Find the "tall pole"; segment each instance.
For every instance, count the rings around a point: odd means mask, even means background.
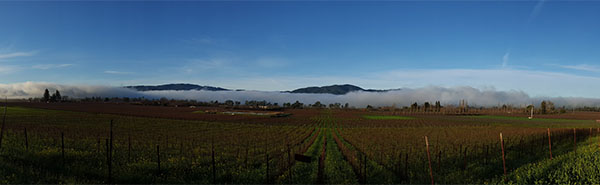
[[[8,102],[7,101],[7,97],[5,100],[6,102],[3,115],[3,120],[0,130],[1,128],[0,133],[0,150],[2,147],[2,143],[3,133],[5,129],[6,114],[7,110],[7,106]]]
[[[429,168],[430,176],[431,180],[431,184],[433,185],[434,183],[433,173],[432,171],[431,160],[429,146],[428,140],[427,136],[425,136],[425,140],[427,153]]]
[[[500,133],[500,139],[502,151],[503,168],[504,172],[504,178],[506,182],[506,176],[507,174],[506,169],[505,154],[504,144],[503,140],[502,133]]]
[[[549,128],[547,128],[548,141],[549,145],[550,158],[551,160],[553,159],[551,147],[552,147],[551,144],[552,144],[551,141],[551,136]]]

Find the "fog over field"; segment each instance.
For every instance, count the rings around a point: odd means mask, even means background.
[[[38,82],[27,82],[11,84],[0,84],[0,95],[9,98],[20,98],[41,97],[46,88],[53,92],[58,89],[62,95],[77,98],[97,96],[106,97],[134,97],[157,98],[165,97],[171,99],[191,99],[201,101],[212,101],[216,100],[221,102],[231,100],[243,102],[247,100],[263,100],[280,103],[299,101],[306,104],[311,104],[317,101],[325,104],[334,103],[348,103],[352,106],[363,107],[368,105],[377,106],[407,106],[415,102],[419,103],[440,101],[444,105],[456,105],[462,99],[467,100],[470,106],[495,106],[505,104],[509,104],[517,106],[525,106],[532,103],[537,105],[543,100],[551,100],[558,106],[600,106],[600,99],[579,97],[531,97],[523,91],[500,91],[492,88],[480,89],[467,86],[449,87],[430,86],[419,88],[404,88],[398,91],[380,92],[353,92],[343,95],[321,94],[298,94],[282,92],[264,91],[199,91],[195,90],[187,91],[149,91],[139,92],[134,90],[118,87],[82,85],[66,85]]]

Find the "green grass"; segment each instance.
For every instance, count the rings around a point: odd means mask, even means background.
[[[332,135],[332,131],[326,128],[327,144],[325,164],[325,176],[327,184],[358,184],[358,180],[354,173],[352,168],[350,164],[345,160],[341,152],[338,148],[336,143]]]
[[[593,122],[590,120],[581,120],[567,119],[563,119],[543,118],[537,118],[529,119],[526,117],[519,117],[507,116],[487,115],[483,115],[479,116],[468,116],[472,118],[490,119],[494,119],[511,120],[522,121],[551,122],[555,122],[574,123],[586,123]]]
[[[468,116],[468,118],[472,118],[478,121],[482,122],[486,122],[490,123],[490,125],[506,127],[519,127],[542,128],[584,128],[597,127],[597,123],[592,120],[561,119],[543,118],[537,118],[529,119],[526,117],[502,116],[492,115],[483,115],[481,116]]]
[[[577,148],[577,152],[572,151],[564,155],[552,158],[552,160],[548,159],[535,163],[528,164],[515,170],[506,177],[508,184],[600,184],[600,149],[597,144],[598,137],[593,137],[585,141],[582,146]],[[491,183],[503,183],[502,177],[498,177]]]
[[[392,116],[374,115],[364,115],[363,118],[374,120],[407,120],[416,119],[412,117],[402,116]]]
[[[319,157],[321,150],[324,137],[323,138],[324,131],[322,130],[317,137],[314,142],[309,148],[303,155],[311,157],[311,162],[309,163],[301,162],[297,161],[290,170],[292,170],[292,177],[289,177],[287,172],[278,178],[278,183],[289,183],[290,181],[296,184],[315,184],[317,179],[319,164]]]

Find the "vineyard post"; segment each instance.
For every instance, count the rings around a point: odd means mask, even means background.
[[[484,160],[484,165],[487,165],[489,158],[488,160],[489,156],[489,145],[486,144],[485,147],[486,145],[486,152]]]
[[[433,185],[434,183],[433,173],[431,164],[431,160],[429,146],[428,138],[429,137],[425,136],[425,140],[427,153],[429,168],[429,172],[431,180],[431,184]]]
[[[574,138],[573,136],[574,141],[573,139],[574,143],[574,152],[576,153],[577,152],[576,139],[576,128],[573,128],[573,134]]]
[[[61,132],[61,149],[62,153],[61,151],[62,161],[62,166],[64,169],[65,165],[65,157],[64,142],[64,134],[65,133]]]
[[[547,128],[547,133],[548,137],[549,149],[550,157],[551,161],[553,159],[551,147],[552,147],[551,138],[551,136],[549,128]]]
[[[108,168],[108,184],[112,184],[112,170],[111,159],[109,151],[109,139],[105,139],[106,149],[107,164]]]
[[[110,123],[110,134],[109,149],[108,153],[109,157],[109,162],[108,160],[109,168],[109,174],[111,175],[110,178],[111,178],[110,181],[112,181],[112,161],[113,155],[112,157],[113,149],[113,121],[111,118]]]
[[[362,164],[363,166],[362,158],[361,154],[357,152],[357,155],[356,156],[358,157],[357,162],[358,160],[359,170],[359,181],[362,181],[364,185],[365,182],[364,181],[363,169]]]
[[[504,179],[506,182],[506,178],[507,172],[506,174],[506,169],[505,154],[504,143],[502,135],[502,133],[500,133],[500,140],[502,151],[503,168],[504,172]]]
[[[467,153],[468,147],[469,146],[465,147],[465,149],[463,153],[463,170],[466,170],[467,166]]]
[[[287,145],[288,162],[288,174],[290,181],[289,183],[292,183],[293,180],[292,175],[293,174],[292,171],[291,154],[289,141]]]
[[[409,183],[410,183],[410,179],[408,175],[409,175],[408,170],[408,160],[410,151],[405,154],[404,174]]]
[[[266,155],[266,174],[265,178],[266,180],[266,184],[270,183],[269,182],[269,156],[267,152]]]
[[[598,145],[600,148],[600,137],[598,137]],[[597,128],[596,136],[600,131],[600,128]]]
[[[397,157],[397,163],[395,169],[396,167],[396,173],[397,171],[399,175],[403,175],[403,173],[400,173],[402,168],[401,169],[402,161],[402,156],[403,156],[401,152],[400,151]]]
[[[156,147],[157,155],[157,174],[161,175],[160,174],[160,170],[161,172],[160,165],[160,158],[161,160],[160,153],[160,148],[158,143]]]
[[[180,140],[180,155],[183,155],[183,146],[184,148],[183,144],[183,140]],[[237,159],[237,154],[236,157]]]
[[[212,167],[212,180],[213,184],[216,184],[216,167],[215,154],[214,143],[214,139],[215,138],[211,139],[211,151]]]
[[[112,167],[112,161],[113,145],[113,121],[111,118],[110,123],[110,137],[109,154],[111,161],[110,159],[109,163]]]
[[[0,130],[0,150],[2,147],[2,143],[3,133],[5,129],[6,115],[7,111],[7,107],[8,101],[7,103],[7,98],[5,99],[6,101],[4,109],[3,118],[2,124]]]
[[[28,129],[24,128],[24,132],[25,142],[25,147],[27,151],[28,149],[28,141],[27,130]]]
[[[439,173],[441,170],[441,164],[442,160],[441,162],[442,151],[440,150],[439,149],[438,156],[437,169]]]
[[[248,143],[250,142],[248,139],[246,146],[245,154],[244,163],[244,167],[246,168],[248,167],[248,163],[249,147],[250,144]]]
[[[366,185],[367,182],[367,159],[366,152],[363,156],[364,160],[364,181]]]
[[[128,161],[132,160],[131,159],[131,135],[129,132],[128,137]]]

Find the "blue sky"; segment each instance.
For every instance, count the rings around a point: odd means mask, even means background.
[[[600,2],[530,1],[488,2],[467,1],[453,2],[405,2],[0,2],[0,84],[22,83],[27,81],[66,84],[107,85],[111,86],[184,82],[233,88],[261,90],[289,90],[306,86],[350,83],[367,88],[416,88],[430,86],[471,86],[484,89],[521,90],[535,96],[576,96],[600,98],[600,14]]]

